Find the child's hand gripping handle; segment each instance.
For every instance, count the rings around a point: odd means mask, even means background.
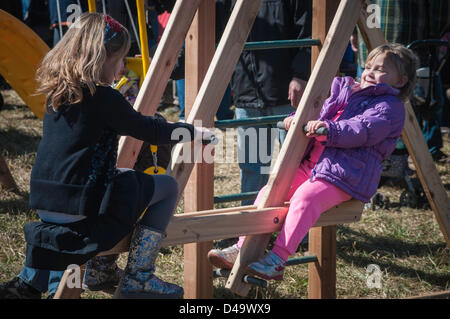
[[[195,129],[196,131],[194,135],[196,140],[201,140],[202,144],[208,144],[217,145],[219,141],[212,130],[206,128],[200,127],[195,127]]]
[[[276,125],[278,129],[286,130],[285,124],[284,121],[278,121]]]
[[[315,134],[320,135],[328,135],[328,129],[325,127],[321,127],[315,131]],[[277,126],[278,129],[281,129],[286,130],[285,124],[283,121],[279,121],[276,126]],[[308,131],[306,125],[304,125],[303,128],[303,130],[305,134],[309,132]]]
[[[328,135],[328,129],[325,127],[321,127],[317,129],[314,133],[314,134],[321,135]],[[305,124],[303,127],[303,130],[305,134],[308,133],[307,127]]]
[[[208,137],[203,137],[202,139],[202,143],[206,145],[207,144],[217,145],[219,141],[217,137],[214,135],[212,135]]]

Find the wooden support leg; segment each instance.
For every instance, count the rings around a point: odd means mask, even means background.
[[[201,86],[215,51],[215,0],[202,0],[186,37],[186,73],[186,115],[189,116],[196,97]],[[207,259],[207,253],[213,246],[212,242],[203,242],[199,243],[185,244],[184,249],[184,297],[188,299],[213,298],[212,266]],[[213,199],[214,195],[214,164],[196,163],[185,189],[185,212],[212,209],[214,205]],[[214,115],[213,115],[201,125],[208,126],[213,123]]]
[[[6,162],[4,158],[0,155],[0,184],[2,184],[3,188],[6,190],[14,191],[18,189],[16,184],[11,174]]]
[[[69,269],[65,271],[62,278],[54,297],[54,299],[79,299],[82,291],[82,287],[81,287],[85,272],[86,265],[82,265],[79,269]]]
[[[212,266],[207,259],[207,254],[213,247],[213,242],[203,242],[199,243],[184,244],[184,299],[210,299],[213,297]]]
[[[317,262],[309,264],[308,289],[308,299],[332,299],[336,298],[336,226],[327,226],[325,227],[316,227],[311,229],[309,233],[309,254],[317,256],[318,260]]]

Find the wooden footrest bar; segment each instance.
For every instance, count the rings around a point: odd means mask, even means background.
[[[319,261],[316,255],[310,255],[308,256],[303,256],[296,258],[290,258],[286,263],[286,267],[291,266],[308,263],[315,262]]]
[[[242,280],[246,283],[264,288],[267,288],[267,281],[263,279],[257,278],[249,275],[245,275]],[[216,278],[223,277],[227,278],[230,274],[231,270],[223,269],[215,269],[213,272],[213,277]]]
[[[286,267],[313,262],[315,262],[318,260],[316,255],[311,255],[309,256],[302,256],[297,258],[293,258],[289,259],[286,263]],[[263,288],[267,288],[267,281],[263,279],[254,277],[246,274],[243,278],[244,282],[249,284],[258,286]],[[232,270],[226,269],[213,269],[213,278],[217,278],[222,277],[228,278]]]

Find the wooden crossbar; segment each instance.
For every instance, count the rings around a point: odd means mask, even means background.
[[[238,236],[277,232],[281,229],[286,213],[288,209],[288,205],[279,207],[263,208],[258,208],[255,206],[245,206],[229,209],[231,208],[202,211],[182,214],[173,216],[167,230],[167,236],[163,242],[163,246],[170,246],[187,243],[208,241],[220,239],[231,238]],[[352,223],[360,220],[362,213],[363,203],[356,200],[350,200],[339,205],[322,214],[314,227]],[[112,249],[108,251],[100,253],[99,255],[110,255],[129,251],[129,236],[127,236]]]

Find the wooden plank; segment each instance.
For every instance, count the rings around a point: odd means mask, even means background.
[[[163,243],[164,246],[174,245],[185,242],[192,242],[231,238],[238,236],[255,234],[270,233],[280,231],[288,208],[286,205],[285,207],[278,207],[258,209],[254,209],[246,211],[223,213],[218,212],[212,215],[197,215],[184,216],[184,214],[174,216],[167,230],[167,236]],[[349,201],[322,214],[314,227],[350,223],[358,221],[361,217],[363,204],[359,201]]]
[[[308,264],[308,298],[313,299],[336,298],[336,226],[325,226],[311,229],[309,233],[309,248],[310,254],[317,256],[317,262]],[[337,1],[323,0],[314,0],[312,31],[312,38],[317,38],[324,42],[339,4]],[[313,48],[311,58],[311,65],[314,66],[318,59],[320,53],[317,47]]]
[[[250,210],[252,209],[256,209],[256,206],[241,206],[237,207],[226,208],[217,210],[206,210],[197,212],[185,213],[183,214],[183,218],[191,217],[195,217],[208,215],[212,215],[216,214],[233,212]],[[131,235],[129,235],[124,238],[113,248],[105,252],[101,252],[97,255],[101,256],[121,253],[123,252],[127,252],[129,249]],[[179,215],[172,217],[172,220],[176,220],[179,216]],[[186,241],[186,243],[188,242],[190,241]],[[170,228],[170,223],[169,226]]]
[[[201,0],[177,0],[160,42],[158,46],[134,105],[135,109],[145,115],[154,115],[158,106],[171,74],[191,23],[199,4]],[[119,144],[117,167],[133,168],[141,148],[143,142],[132,137],[127,136],[120,139]]]
[[[213,272],[212,265],[208,262],[207,257],[208,252],[213,248],[212,242],[195,242],[197,243],[185,244],[184,247],[184,299],[213,299]]]
[[[236,3],[215,53],[214,56],[186,122],[193,123],[195,119],[201,121],[203,126],[212,126],[212,122],[231,77],[248,36],[250,30],[259,8],[261,0],[248,1],[242,0],[238,0]],[[182,161],[183,148],[192,147],[192,144],[178,144],[174,147],[172,159],[167,173],[176,178],[179,184],[180,195],[186,184],[193,167],[193,162]]]
[[[4,158],[0,154],[0,184],[2,184],[2,188],[5,190],[14,191],[18,190],[17,186],[12,175]]]
[[[186,116],[190,114],[193,105],[214,54],[215,48],[215,0],[202,0],[187,35],[185,43],[186,49],[185,76]],[[184,245],[184,299],[205,299],[213,297],[212,266],[207,259],[207,252],[213,248],[213,242],[197,242]],[[195,165],[185,188],[184,205],[186,212],[210,209],[214,207],[214,164],[202,162]],[[214,116],[208,120],[209,124],[214,121]]]
[[[289,206],[265,208],[255,208],[255,206],[242,207],[242,209],[237,211],[231,211],[228,209],[219,209],[212,211],[203,211],[174,215],[166,231],[167,235],[163,243],[163,247],[194,242],[201,242],[227,238],[232,238],[238,236],[276,232],[280,230]],[[363,203],[356,200],[350,200],[335,207],[322,214],[314,226],[319,227],[341,224],[353,223],[359,221],[362,215]],[[127,236],[112,249],[98,255],[110,255],[128,251],[129,247],[130,236]]]
[[[181,215],[174,216],[167,230],[167,236],[162,245],[174,245],[180,242],[198,242],[218,239],[231,238],[243,235],[276,231],[280,229],[279,223],[283,221],[287,210],[286,206],[285,207],[271,208],[260,210],[238,212],[199,216],[191,216],[186,218]],[[279,220],[276,224],[274,221]]]
[[[219,213],[225,213],[242,211],[246,211],[254,209],[258,208],[257,207],[256,205],[249,205],[245,206],[231,207],[218,209],[204,210],[195,212],[185,213],[184,212],[183,217],[196,216],[213,215]]]
[[[406,298],[404,299],[450,299],[450,290],[445,290],[447,291],[442,291],[425,294],[424,295],[414,296]]]
[[[324,101],[328,94],[332,81],[348,43],[351,34],[357,21],[361,7],[361,1],[343,0],[340,4],[337,12],[324,43],[316,64],[311,75],[291,126],[269,179],[265,193],[262,198],[260,207],[271,207],[280,205],[284,200],[296,171],[309,139],[302,133],[302,126],[309,120],[317,118]],[[246,296],[251,286],[242,282],[245,267],[262,256],[267,245],[270,235],[249,236],[243,244],[226,286],[234,292]]]
[[[402,136],[404,142],[417,170],[418,175],[431,207],[434,213],[448,247],[450,247],[450,201],[427,146],[420,127],[418,123],[413,109],[409,101],[405,102],[406,116],[405,124],[403,129]],[[374,48],[384,43],[385,40],[380,29],[374,28],[370,29],[365,22],[366,21],[363,16],[358,23],[358,25],[368,48]]]
[[[409,101],[405,103],[406,113],[406,119],[402,134],[403,140],[413,161],[423,188],[440,228],[448,247],[450,248],[450,200],[435,165],[417,120],[413,109]]]
[[[312,228],[309,233],[309,254],[317,256],[317,261],[313,263],[308,263],[308,299],[336,299],[336,226],[329,226],[324,227]]]
[[[84,279],[85,269],[86,265],[82,265],[79,269],[79,275],[76,275],[76,269],[69,269],[65,271],[63,275],[57,290],[53,299],[79,299],[82,292],[82,286],[81,288],[83,277]],[[68,282],[74,283],[70,279],[74,274],[77,278],[74,279],[78,281],[79,287],[68,288]]]

